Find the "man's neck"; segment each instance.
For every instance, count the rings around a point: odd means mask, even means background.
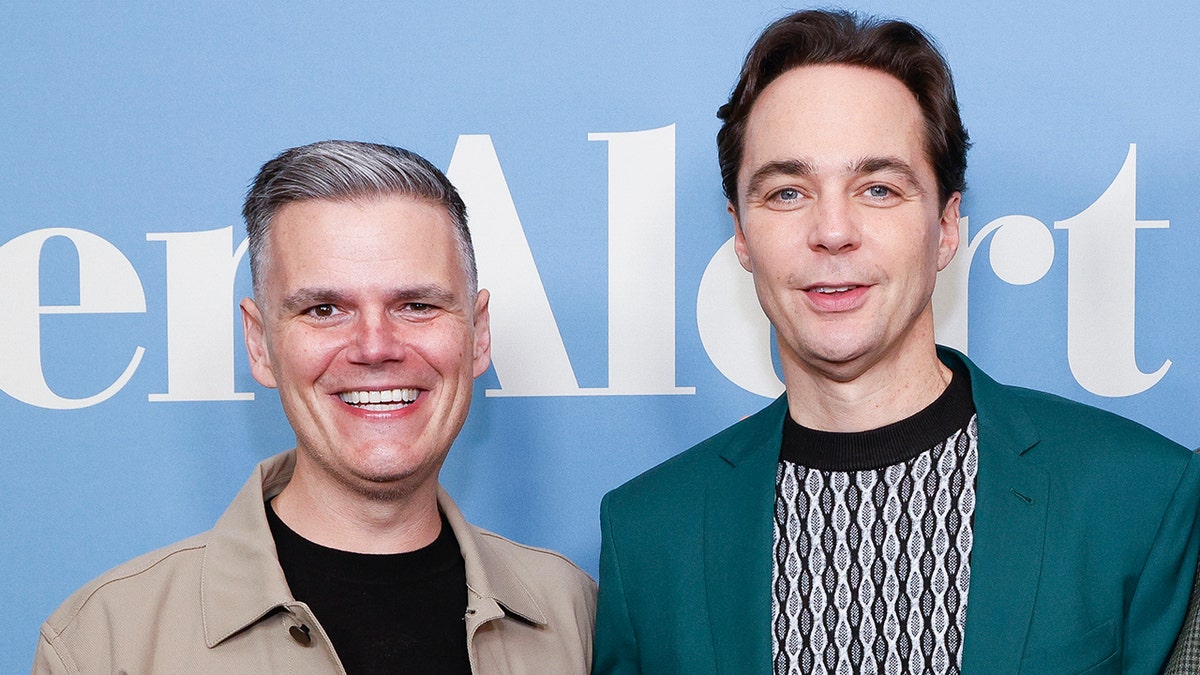
[[[419,549],[433,542],[441,531],[441,522],[436,500],[437,485],[435,480],[402,495],[381,499],[356,493],[305,466],[298,455],[296,470],[290,482],[271,502],[270,506],[284,523],[302,537],[320,545],[344,551],[375,554],[403,553]]]
[[[937,357],[935,348],[931,343],[927,351],[908,355],[904,358],[882,359],[849,378],[831,376],[830,372],[816,368],[784,364],[790,416],[800,425],[818,430],[838,432],[855,432],[876,429],[907,418],[925,408],[940,396],[952,378],[952,373]]]

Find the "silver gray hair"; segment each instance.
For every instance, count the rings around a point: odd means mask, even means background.
[[[248,233],[250,264],[255,295],[259,295],[272,220],[281,208],[290,203],[309,200],[342,201],[396,195],[423,199],[445,208],[455,227],[456,243],[472,298],[477,293],[477,272],[465,205],[455,188],[441,171],[421,156],[401,148],[379,144],[352,141],[330,140],[288,149],[263,165],[249,188],[242,211]]]

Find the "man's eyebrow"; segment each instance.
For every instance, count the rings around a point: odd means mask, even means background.
[[[317,288],[301,288],[283,298],[280,304],[281,309],[287,314],[321,304],[332,304],[336,305],[345,304],[346,296],[342,293],[333,289]]]
[[[761,190],[763,183],[773,178],[780,176],[795,177],[800,178],[814,175],[816,171],[812,164],[804,160],[794,159],[790,160],[779,160],[766,163],[756,169],[751,175],[747,184],[747,194],[755,194]]]
[[[451,288],[438,284],[418,284],[420,285],[407,286],[395,289],[391,295],[391,303],[418,302],[441,305],[446,305],[456,301],[457,295]]]
[[[910,188],[921,190],[922,186],[915,170],[909,163],[899,158],[891,156],[883,157],[869,157],[861,159],[850,166],[850,174],[860,176],[884,172],[900,174]]]
[[[318,287],[308,287],[299,289],[285,297],[281,302],[281,307],[285,313],[297,312],[321,304],[345,305],[349,303],[350,296],[338,290]],[[453,290],[439,284],[418,284],[396,288],[390,292],[389,299],[392,304],[410,302],[420,302],[441,305],[446,305],[455,301],[457,297]]]

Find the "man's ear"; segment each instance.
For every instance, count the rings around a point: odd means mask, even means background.
[[[959,223],[960,219],[961,193],[956,192],[951,195],[943,209],[939,225],[938,272],[945,269],[953,259],[960,243],[960,232]]]
[[[264,322],[260,309],[252,299],[248,297],[240,302],[245,342],[252,374],[256,381],[267,388],[277,388],[277,383],[271,366],[269,342],[266,335]]]
[[[489,306],[490,294],[486,289],[479,289],[475,303],[474,326],[473,375],[477,378],[486,371],[490,364],[490,347],[491,343]]]
[[[753,273],[753,265],[748,250],[743,229],[740,220],[736,206],[731,202],[727,202],[727,211],[730,215],[733,221],[734,227],[734,249],[741,265],[746,271]]]

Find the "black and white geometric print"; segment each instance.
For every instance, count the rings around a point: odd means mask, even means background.
[[[879,469],[856,471],[821,471],[781,459],[777,475],[773,592],[774,672],[778,675],[838,673],[939,674],[960,672],[970,568],[977,461],[977,421],[973,416],[966,429],[911,459]]]

